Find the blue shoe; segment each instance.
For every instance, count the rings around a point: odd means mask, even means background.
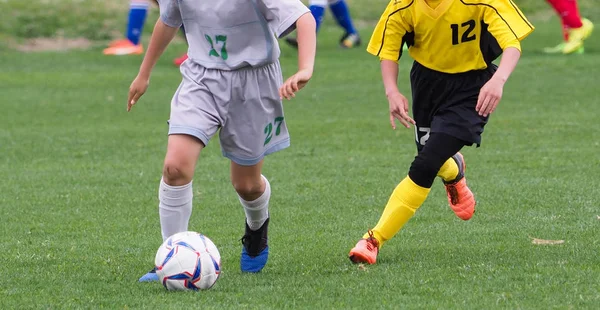
[[[267,263],[269,253],[268,242],[268,229],[269,219],[267,219],[263,225],[257,230],[253,232],[246,223],[245,234],[241,239],[243,247],[241,255],[240,266],[242,272],[256,273],[261,271]]]
[[[159,280],[158,276],[156,273],[156,268],[153,268],[153,269],[141,277],[138,281],[141,282],[158,282]]]

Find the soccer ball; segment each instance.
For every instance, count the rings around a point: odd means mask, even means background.
[[[221,270],[221,261],[220,254],[217,248],[211,240],[205,236],[196,232],[188,231],[175,234],[167,239],[159,248],[156,254],[155,260],[156,272],[160,281],[167,290],[205,290],[211,288],[215,283],[219,277]]]

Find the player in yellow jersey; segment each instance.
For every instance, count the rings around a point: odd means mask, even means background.
[[[371,38],[367,51],[379,57],[385,90],[388,100],[391,126],[395,129],[397,120],[405,127],[415,126],[418,153],[411,165],[407,175],[394,190],[376,226],[367,232],[349,253],[352,262],[374,264],[381,246],[398,232],[424,202],[436,177],[440,175],[445,185],[450,206],[457,216],[464,220],[470,219],[475,209],[475,199],[465,180],[465,161],[459,152],[463,146],[480,145],[481,135],[490,115],[496,108],[502,96],[503,86],[518,62],[521,52],[520,42],[535,29],[511,0],[392,0],[383,14]],[[408,114],[408,100],[397,88],[398,64],[404,43],[408,44],[410,56],[415,60],[410,75],[413,98],[413,119]],[[502,58],[498,67],[491,62],[502,54]]]

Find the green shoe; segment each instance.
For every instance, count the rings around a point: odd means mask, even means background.
[[[581,47],[572,53],[573,54],[580,55],[585,53],[584,47],[583,46]]]
[[[557,54],[562,53],[565,46],[566,46],[566,42],[563,42],[553,47],[547,47],[543,49],[543,52],[549,54]]]

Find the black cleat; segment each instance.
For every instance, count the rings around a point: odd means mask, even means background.
[[[242,250],[240,264],[242,272],[248,272],[255,273],[261,271],[267,263],[269,251],[268,242],[268,229],[269,219],[267,219],[263,225],[257,230],[255,231],[250,230],[249,226],[245,223],[245,234],[241,239],[243,247]]]
[[[292,47],[297,49],[298,47],[298,43],[297,38],[293,37],[287,37],[284,39],[286,43]]]
[[[347,33],[341,37],[340,42],[340,46],[343,48],[352,48],[357,47],[361,45],[361,41],[360,37],[357,32],[353,34]]]

